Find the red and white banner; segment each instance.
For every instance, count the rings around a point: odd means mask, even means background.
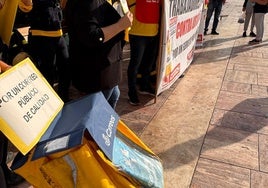
[[[197,38],[199,32],[200,20],[201,20],[204,1],[202,0],[172,0],[168,1],[164,1],[164,5],[162,13],[162,39],[160,43],[160,52],[158,72],[157,95],[167,89],[171,87],[174,82],[179,78],[192,62]]]

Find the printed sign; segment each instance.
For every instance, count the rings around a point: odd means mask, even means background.
[[[27,58],[7,71],[0,75],[0,129],[17,148],[21,152],[25,154],[31,150],[38,141],[62,108],[64,103],[34,65],[29,58]]]
[[[170,1],[164,1],[164,6],[162,12],[162,22],[161,50],[160,54],[158,79],[157,88],[157,95],[167,89],[171,87],[174,82],[180,77],[189,66],[193,59],[196,42],[199,31],[199,28],[202,15],[203,5],[203,0],[174,0]]]

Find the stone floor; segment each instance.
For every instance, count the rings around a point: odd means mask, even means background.
[[[116,110],[122,119],[162,160],[164,171],[165,188],[213,188],[217,187],[228,188],[268,188],[268,30],[265,31],[263,42],[257,45],[247,45],[251,37],[242,38],[243,24],[236,23],[241,12],[243,2],[239,0],[227,1],[224,6],[218,28],[219,35],[206,35],[203,47],[196,49],[193,62],[182,77],[168,90],[164,92],[156,98],[141,96],[141,100],[144,105],[134,107],[128,104],[126,80],[120,85],[121,97]],[[128,45],[125,49],[125,63],[124,70],[126,70],[129,54]],[[30,187],[26,182],[18,187]],[[264,26],[268,26],[268,19],[266,15]],[[124,79],[126,79],[126,71],[124,71]]]

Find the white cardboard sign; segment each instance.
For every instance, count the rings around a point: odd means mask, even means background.
[[[21,153],[25,154],[31,150],[39,140],[43,134],[47,129],[53,120],[63,107],[63,102],[46,80],[33,64],[29,57],[7,71],[0,75],[0,129],[17,148]]]

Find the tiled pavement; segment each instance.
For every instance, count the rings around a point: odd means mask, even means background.
[[[255,45],[247,45],[251,37],[242,38],[243,24],[238,24],[237,20],[241,12],[242,0],[227,1],[223,8],[222,17],[218,27],[219,36],[206,35],[203,48],[196,49],[194,61],[183,76],[169,89],[156,98],[140,96],[144,105],[136,107],[129,105],[127,99],[126,73],[124,70],[124,81],[120,87],[121,91],[121,97],[117,107],[117,111],[121,118],[162,160],[164,171],[165,188],[213,188],[217,187],[230,188],[268,188],[268,27],[268,18],[265,19],[265,31],[263,44]],[[128,45],[125,49],[125,71],[128,61]],[[29,187],[25,184],[18,187]]]
[[[268,18],[265,19],[265,31],[263,44],[255,45],[247,45],[251,37],[242,38],[243,24],[236,23],[241,12],[242,1],[238,0],[227,1],[223,8],[222,17],[218,28],[219,36],[207,35],[203,47],[196,50],[194,61],[185,73],[184,77],[178,80],[173,87],[158,97],[154,105],[152,100],[144,99],[145,104],[151,104],[144,107],[131,107],[127,102],[125,87],[121,87],[122,96],[118,106],[118,111],[123,121],[134,131],[138,134],[141,138],[162,160],[164,168],[165,188],[172,188],[213,188],[217,187],[232,188],[263,188],[268,187],[268,29]]]

